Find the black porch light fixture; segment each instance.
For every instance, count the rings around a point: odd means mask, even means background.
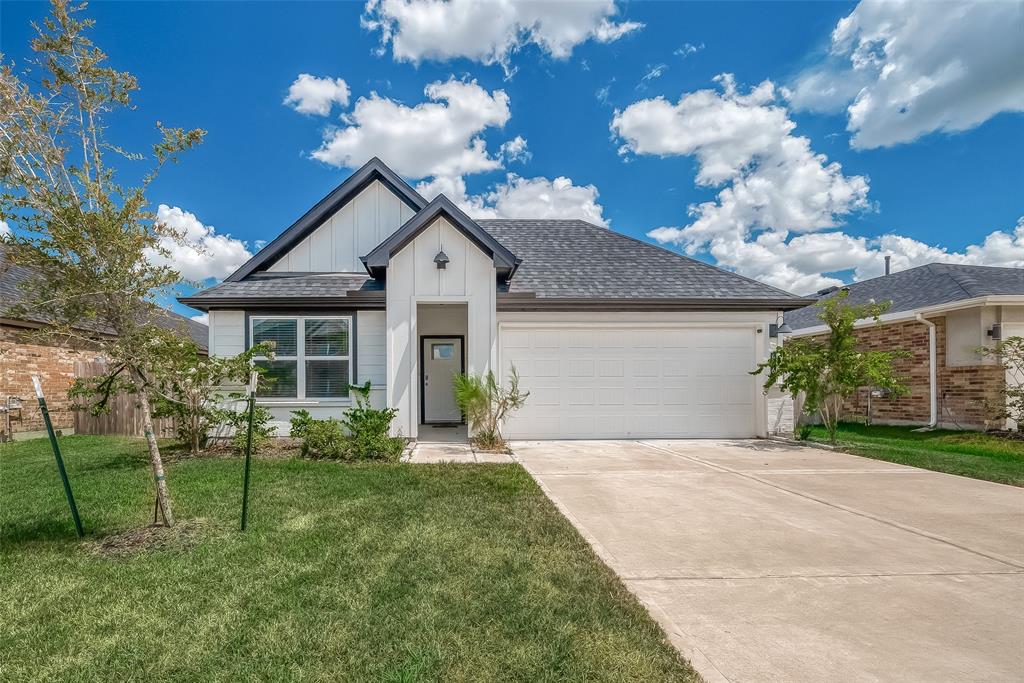
[[[781,334],[789,334],[793,332],[792,328],[785,322],[784,316],[780,314],[777,318],[776,324],[771,324],[769,327],[769,336],[772,338],[776,338]]]
[[[440,250],[433,260],[436,265],[437,269],[445,269],[450,260],[443,250]]]

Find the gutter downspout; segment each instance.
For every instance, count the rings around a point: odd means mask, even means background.
[[[930,403],[930,420],[927,428],[936,428],[938,419],[937,412],[937,380],[936,375],[937,371],[936,367],[937,363],[936,356],[936,328],[935,324],[925,319],[922,313],[917,313],[915,317],[917,321],[925,325],[929,328],[929,381]]]

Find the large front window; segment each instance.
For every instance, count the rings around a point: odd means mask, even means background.
[[[260,383],[258,393],[259,397],[301,399],[340,399],[348,397],[351,380],[351,317],[251,317],[251,339],[253,344],[273,342],[275,350],[274,361],[262,357],[254,362],[265,370],[264,377],[272,381]]]

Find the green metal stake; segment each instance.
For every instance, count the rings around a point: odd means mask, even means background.
[[[252,442],[256,387],[258,379],[258,373],[253,371],[250,376],[250,383],[248,389],[248,419],[243,488],[243,498],[241,522],[241,530],[245,531],[247,527],[248,497],[250,477]]]
[[[38,402],[49,437],[60,476],[76,529],[78,537],[84,537],[83,528],[62,457],[54,428],[48,410],[41,383],[38,377],[33,374],[32,378]]]

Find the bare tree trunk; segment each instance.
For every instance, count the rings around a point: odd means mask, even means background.
[[[164,469],[156,437],[154,433],[149,400],[144,388],[138,394],[142,409],[143,425],[156,486],[157,501],[166,526],[171,527],[174,523],[170,494],[166,483]]]
[[[841,410],[842,398],[835,395],[825,398],[823,405],[822,415],[828,435],[830,443],[836,444],[837,440],[836,436],[839,416]]]

